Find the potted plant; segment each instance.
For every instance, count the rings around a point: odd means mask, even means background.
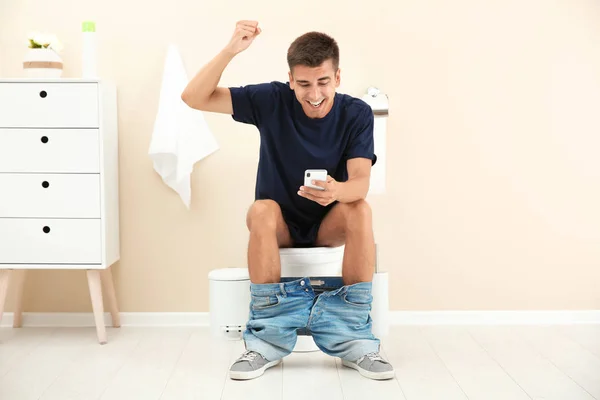
[[[23,62],[24,71],[27,77],[32,78],[59,78],[62,74],[63,66],[63,62],[59,54],[63,48],[62,44],[55,35],[50,35],[42,33],[32,32],[28,37],[28,49]]]

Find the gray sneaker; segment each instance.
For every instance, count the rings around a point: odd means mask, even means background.
[[[390,379],[394,377],[394,370],[392,365],[381,357],[378,352],[374,352],[365,355],[355,361],[351,361],[342,359],[342,365],[355,369],[362,375],[368,378],[378,380]]]
[[[246,351],[233,364],[230,369],[229,375],[231,379],[240,380],[246,380],[255,378],[261,376],[267,368],[273,367],[281,362],[281,359],[274,361],[270,361],[270,362],[257,352],[253,351]]]

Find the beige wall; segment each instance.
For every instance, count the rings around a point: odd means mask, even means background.
[[[222,84],[231,85],[287,79],[285,56],[290,41],[307,30],[323,30],[336,37],[341,47],[342,91],[359,97],[369,85],[376,85],[389,95],[391,103],[388,137],[388,193],[371,199],[381,267],[391,272],[390,302],[392,310],[469,309],[600,309],[600,162],[597,155],[600,144],[600,7],[598,1],[476,1],[324,1],[284,2],[272,0],[176,1],[151,3],[147,1],[0,1],[0,76],[18,77],[28,30],[54,31],[64,42],[65,77],[80,75],[80,27],[82,19],[95,19],[100,41],[100,73],[118,84],[119,95],[120,167],[122,259],[113,269],[121,311],[208,311],[207,274],[210,269],[245,265],[247,234],[244,217],[253,195],[259,138],[252,127],[234,123],[229,116],[205,115],[222,149],[197,165],[193,177],[193,206],[189,212],[153,171],[147,154],[157,103],[167,41],[178,44],[189,73],[194,73],[227,43],[237,19],[258,19],[264,31],[248,51],[237,57],[223,75]],[[91,311],[84,272],[37,271],[30,274],[26,287],[26,311]]]

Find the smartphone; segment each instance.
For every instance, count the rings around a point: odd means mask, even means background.
[[[319,190],[324,190],[324,188],[311,184],[312,180],[323,181],[327,181],[327,170],[323,169],[306,169],[304,177],[304,186],[312,188]]]

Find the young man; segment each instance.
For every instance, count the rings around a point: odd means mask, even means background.
[[[231,114],[236,121],[255,125],[259,131],[261,140],[255,199],[247,214],[247,225],[249,230],[248,263],[251,285],[250,316],[244,336],[246,351],[230,368],[231,379],[253,379],[278,363],[294,349],[298,329],[308,329],[318,347],[327,354],[341,358],[343,364],[372,379],[388,379],[394,376],[393,367],[379,356],[379,341],[371,332],[371,290],[375,258],[375,249],[370,208],[365,199],[368,191],[371,167],[376,161],[373,140],[373,114],[371,108],[361,100],[335,92],[340,83],[339,50],[335,41],[326,34],[311,32],[297,38],[288,49],[289,84],[275,82],[231,88],[218,87],[222,72],[235,55],[248,48],[261,31],[256,21],[239,21],[229,44],[191,80],[181,96],[186,104],[198,110]],[[343,263],[343,284],[341,288],[316,295],[308,277],[281,283],[279,247],[345,246],[345,247]],[[327,169],[327,180],[312,182],[324,191],[303,186],[305,169]]]

